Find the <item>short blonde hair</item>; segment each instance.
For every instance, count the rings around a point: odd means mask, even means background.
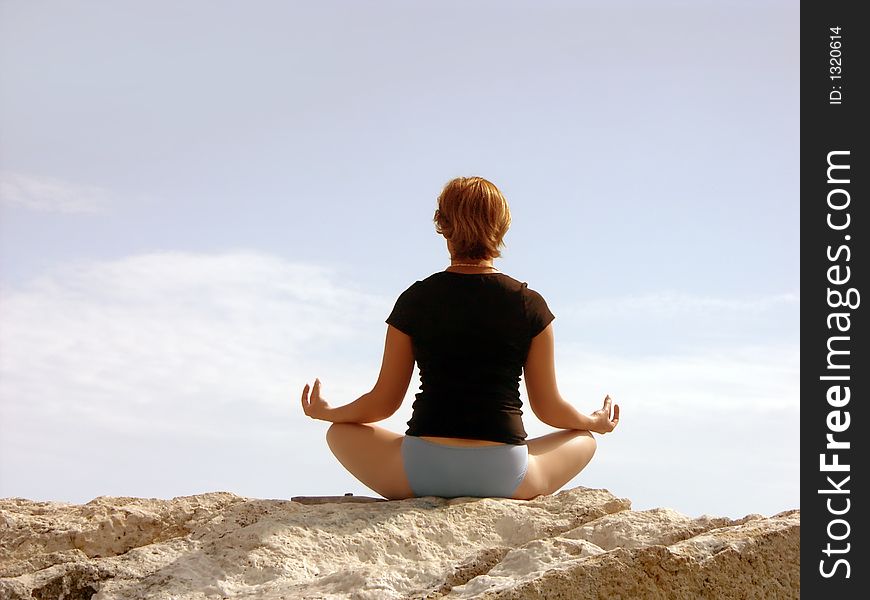
[[[437,200],[437,208],[433,219],[437,232],[450,241],[454,254],[452,258],[459,259],[482,259],[501,257],[500,247],[504,247],[503,239],[511,223],[510,209],[504,195],[493,183],[480,177],[459,177],[447,182]]]

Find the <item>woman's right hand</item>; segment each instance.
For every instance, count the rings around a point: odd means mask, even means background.
[[[611,414],[611,400],[608,394],[604,400],[604,404],[602,408],[589,415],[592,420],[589,430],[596,433],[603,434],[610,432],[616,427],[619,421],[619,416],[620,412],[618,404],[612,406],[612,417]]]
[[[309,399],[309,385],[306,383],[303,390],[301,401],[304,413],[311,418],[320,420],[329,421],[328,415],[332,411],[327,402],[320,394],[320,380],[316,377],[310,397]]]

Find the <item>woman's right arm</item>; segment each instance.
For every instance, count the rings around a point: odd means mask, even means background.
[[[607,433],[614,429],[619,419],[619,406],[615,405],[611,419],[610,397],[606,397],[602,408],[589,415],[582,414],[560,396],[556,381],[554,359],[554,336],[552,322],[547,327],[532,339],[524,370],[524,377],[529,403],[533,412],[540,421],[558,429],[569,429],[584,430],[600,433]]]

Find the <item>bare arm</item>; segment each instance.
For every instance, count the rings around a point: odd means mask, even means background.
[[[606,396],[603,408],[589,415],[582,414],[562,398],[557,387],[554,360],[554,336],[552,322],[540,333],[532,339],[524,370],[524,378],[529,402],[533,412],[543,423],[559,429],[573,429],[605,433],[613,430],[619,419],[619,405],[614,407],[612,420],[610,414],[610,397]]]
[[[333,409],[320,394],[320,382],[317,378],[308,398],[309,385],[305,385],[302,395],[302,406],[305,413],[312,418],[339,423],[371,423],[385,419],[395,413],[401,405],[413,373],[414,361],[411,337],[389,324],[388,327],[381,370],[377,382],[372,390],[350,403]]]

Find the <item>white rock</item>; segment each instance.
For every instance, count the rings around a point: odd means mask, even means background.
[[[586,598],[610,589],[611,597],[640,598],[759,598],[796,597],[799,586],[799,515],[796,511],[767,519],[756,515],[738,521],[709,517],[693,519],[667,509],[631,512],[630,503],[603,490],[576,488],[533,500],[421,498],[390,502],[306,504],[284,500],[257,500],[220,492],[169,500],[100,497],[84,505],[37,502],[21,499],[0,499],[0,599],[43,598],[87,599],[336,598],[374,599],[455,597],[460,598]]]

